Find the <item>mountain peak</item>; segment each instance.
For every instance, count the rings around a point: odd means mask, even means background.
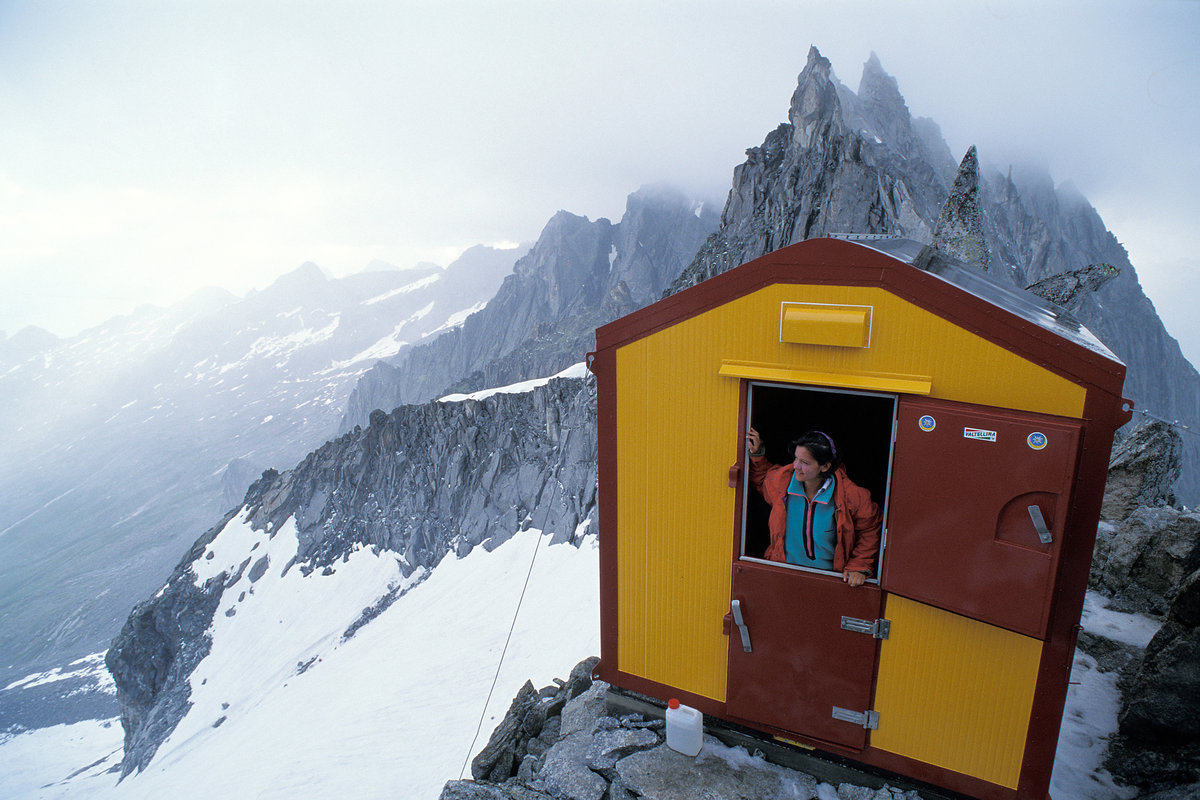
[[[815,46],[810,46],[806,64],[798,78],[797,87],[792,97],[789,112],[789,120],[793,127],[793,143],[802,149],[807,148],[822,137],[817,136],[819,130],[828,125],[844,127],[841,107],[830,61],[821,55]]]
[[[855,104],[865,126],[877,137],[910,158],[920,150],[918,140],[913,130],[911,114],[901,93],[896,79],[884,70],[877,56],[873,51],[864,65]]]
[[[861,101],[897,106],[904,109],[907,115],[907,107],[898,87],[898,80],[884,70],[876,53],[872,52],[864,64],[857,95]]]
[[[328,280],[323,270],[315,262],[307,261],[300,266],[276,279],[270,286],[270,290],[286,289],[325,284]]]

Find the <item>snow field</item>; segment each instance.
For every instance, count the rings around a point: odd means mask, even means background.
[[[116,775],[82,776],[49,794],[25,793],[15,797],[163,798],[340,796],[360,798],[435,798],[446,780],[458,777],[465,761],[482,748],[522,683],[530,678],[539,689],[598,651],[598,553],[594,536],[579,547],[552,545],[536,530],[522,531],[490,554],[480,547],[461,560],[448,555],[430,575],[348,641],[341,642],[342,632],[375,600],[401,581],[394,554],[360,550],[334,566],[334,575],[280,573],[295,549],[294,528],[288,523],[270,541],[238,517],[212,542],[208,570],[220,571],[219,563],[240,563],[257,540],[254,559],[265,550],[272,562],[250,593],[248,575],[226,589],[212,629],[213,650],[192,675],[193,706],[144,772],[115,785]],[[477,741],[472,745],[531,563],[535,568]],[[78,758],[80,766],[95,760],[91,755]],[[310,668],[300,673],[297,665],[313,660]]]

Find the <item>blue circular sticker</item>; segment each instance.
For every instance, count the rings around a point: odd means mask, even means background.
[[[921,430],[926,432],[930,432],[934,430],[936,426],[936,421],[934,417],[930,415],[924,415],[918,420],[918,424]]]
[[[1045,434],[1040,432],[1032,432],[1027,437],[1027,443],[1030,448],[1034,450],[1042,450],[1047,446],[1048,440]]]

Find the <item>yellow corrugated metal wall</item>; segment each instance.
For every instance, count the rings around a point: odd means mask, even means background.
[[[932,397],[1076,417],[1082,413],[1084,389],[879,288],[775,285],[730,302],[619,348],[616,353],[618,553],[618,663],[622,671],[725,702],[727,642],[721,623],[729,602],[735,491],[727,487],[727,473],[744,444],[738,427],[739,381],[718,376],[722,360],[754,361],[795,369],[830,372],[882,372],[929,376]],[[783,302],[851,304],[872,306],[871,345],[865,348],[780,343],[780,309]]]
[[[892,622],[889,638],[881,643],[874,707],[879,714],[879,729],[871,733],[870,743],[874,747],[1015,789],[1019,779],[1043,642],[889,594],[884,615]]]

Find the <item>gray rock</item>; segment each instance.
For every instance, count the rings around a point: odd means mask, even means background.
[[[565,690],[563,694],[567,700],[573,699],[591,687],[593,682],[592,675],[599,661],[599,657],[589,657],[578,664],[573,668],[567,680],[562,688]]]
[[[605,800],[636,800],[636,797],[627,789],[618,777],[610,783],[609,787],[608,794]]]
[[[1144,794],[1140,795],[1139,800],[1195,800],[1200,797],[1200,782],[1193,784],[1178,786],[1148,794]]]
[[[1139,507],[1117,524],[1103,523],[1098,527],[1089,585],[1112,598],[1114,609],[1164,615],[1184,578],[1200,565],[1200,513],[1180,511],[1169,506]]]
[[[1125,701],[1119,715],[1119,734],[1112,744],[1107,766],[1118,779],[1149,792],[1157,792],[1200,782],[1200,717],[1197,713],[1197,700],[1200,696],[1200,569],[1196,569],[1184,583],[1174,601],[1166,622],[1150,642],[1124,693]]]
[[[191,566],[236,513],[232,512],[195,542],[160,593],[135,607],[106,654],[105,663],[116,684],[124,737],[123,777],[148,765],[158,748],[190,708],[190,673],[211,651],[211,639],[207,631],[222,597],[227,576],[222,572],[197,588]]]
[[[1076,647],[1096,659],[1098,669],[1102,672],[1120,672],[1141,658],[1144,650],[1133,645],[1120,642],[1084,630],[1079,633]]]
[[[555,800],[554,796],[519,784],[499,784],[470,781],[452,781],[446,782],[438,800]]]
[[[526,754],[520,763],[515,776],[516,781],[527,786],[533,782],[541,766],[541,761],[535,754]]]
[[[837,786],[837,795],[840,800],[922,800],[917,790],[903,790],[887,786],[876,789],[872,789],[868,787],[844,783]]]
[[[476,779],[485,779],[495,782],[501,782],[514,775],[526,752],[526,743],[540,733],[545,720],[543,715],[540,719],[537,710],[543,702],[531,682],[526,681],[511,704],[502,721],[493,732],[487,744],[471,762],[471,774]]]
[[[979,167],[976,149],[973,144],[968,149],[961,162],[949,196],[942,208],[935,226],[932,245],[939,250],[981,270],[987,271],[990,258],[983,222],[983,214],[979,199]]]
[[[595,728],[598,720],[605,715],[606,705],[604,700],[609,685],[602,681],[595,681],[587,690],[566,704],[562,713],[562,725],[560,736],[567,737],[580,732],[590,735]]]
[[[1145,419],[1115,444],[1111,456],[1101,515],[1104,520],[1121,521],[1139,507],[1175,505],[1173,487],[1182,472],[1183,444],[1180,434],[1169,424],[1155,419]]]
[[[662,738],[651,730],[618,728],[614,730],[599,730],[593,736],[586,758],[587,765],[592,769],[607,775],[606,771],[612,769],[617,761],[639,751],[656,747],[662,742]]]
[[[712,739],[706,741],[705,748],[696,759],[681,755],[663,745],[651,750],[639,752],[619,761],[615,766],[620,780],[626,789],[647,800],[728,800],[733,797],[742,800],[780,800],[785,797],[801,800],[816,797],[818,782],[810,776],[782,768],[760,759],[746,756],[743,751],[735,750],[737,767],[724,758],[714,755]]]
[[[590,732],[578,731],[565,736],[546,753],[544,762],[538,776],[550,794],[562,800],[601,800],[608,788],[608,781],[587,767],[586,760],[592,741]]]
[[[1105,284],[1119,276],[1120,270],[1112,264],[1101,263],[1088,265],[1082,269],[1071,270],[1042,279],[1026,287],[1026,290],[1047,300],[1070,312],[1080,306],[1087,295],[1097,291]]]

